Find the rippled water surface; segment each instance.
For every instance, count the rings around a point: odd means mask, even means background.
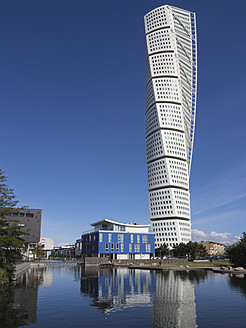
[[[110,269],[85,268],[72,264],[49,265],[41,269],[31,269],[18,279],[16,285],[8,289],[2,290],[0,294],[0,327],[7,328],[21,327],[27,325],[31,327],[109,327],[129,327],[179,328],[208,327],[246,327],[246,276],[242,275],[234,276],[215,274],[209,271],[202,271],[178,272],[174,271],[160,272],[145,270],[136,270],[124,268]]]

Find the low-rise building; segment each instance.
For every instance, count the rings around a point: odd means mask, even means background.
[[[59,256],[66,257],[75,257],[75,245],[63,245],[65,246],[60,246],[54,247],[52,251],[51,252],[52,255],[56,257],[61,257]]]
[[[43,249],[45,252],[45,256],[47,259],[53,249],[54,247],[54,239],[50,238],[41,238],[40,240],[40,244],[43,248]]]
[[[94,230],[83,233],[81,239],[76,240],[76,253],[77,255],[96,257],[107,257],[111,259],[149,259],[155,251],[154,233],[149,232],[151,225],[142,225],[134,223],[124,223],[116,222],[108,219],[104,219],[90,225],[94,227]]]
[[[225,251],[224,246],[225,248],[225,245],[220,243],[208,241],[202,241],[198,243],[201,244],[206,248],[208,255],[212,256],[215,255],[223,255]]]

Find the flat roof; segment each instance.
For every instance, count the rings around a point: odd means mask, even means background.
[[[108,219],[104,219],[102,220],[101,220],[91,224],[91,226],[95,226],[101,224],[105,222],[108,223],[110,223],[123,226],[130,227],[137,227],[141,228],[146,227],[150,227],[150,224],[143,225],[136,223],[124,223],[118,222]]]

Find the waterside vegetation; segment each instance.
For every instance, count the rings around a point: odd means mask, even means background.
[[[22,238],[24,234],[19,225],[17,221],[10,222],[4,218],[15,210],[16,211],[16,206],[18,202],[15,198],[13,190],[6,185],[7,178],[2,170],[0,168],[0,285],[6,284],[12,277],[13,275],[16,261],[22,259],[21,250],[25,247],[26,243],[25,240]]]
[[[175,257],[182,258],[187,258],[190,260],[194,260],[197,258],[205,258],[208,254],[206,250],[205,246],[196,242],[191,242],[191,241],[187,243],[188,244],[183,243],[173,246],[173,249],[171,251],[165,243],[158,248],[155,249],[155,256],[163,258],[165,256],[171,255]]]
[[[246,233],[244,232],[243,231],[243,235],[239,241],[230,246],[228,246],[226,253],[232,263],[236,266],[242,267],[246,268]]]

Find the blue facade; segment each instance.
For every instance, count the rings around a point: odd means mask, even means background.
[[[154,254],[155,250],[154,234],[148,233],[133,233],[129,232],[101,231],[100,230],[94,232],[82,235],[82,254],[87,255],[98,254]]]

